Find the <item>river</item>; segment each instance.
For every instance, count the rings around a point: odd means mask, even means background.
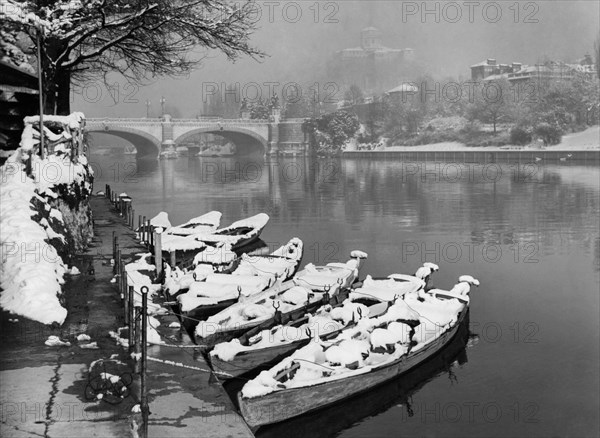
[[[568,162],[554,165],[516,164],[491,165],[351,159],[318,159],[290,158],[264,161],[262,157],[200,158],[136,162],[133,155],[91,155],[90,160],[96,172],[96,191],[106,184],[133,197],[136,214],[152,216],[164,209],[174,225],[213,209],[223,211],[222,225],[259,212],[267,212],[272,219],[261,237],[273,248],[297,235],[305,244],[304,263],[324,263],[347,260],[350,250],[361,249],[369,254],[361,275],[385,276],[393,272],[412,273],[426,260],[438,263],[441,269],[433,278],[435,286],[450,289],[462,273],[479,278],[481,286],[471,291],[470,332],[466,347],[439,359],[421,371],[387,384],[348,403],[272,429],[289,435],[359,437],[408,436],[460,437],[529,436],[594,436],[598,430],[600,382],[599,375],[600,167],[575,165]]]

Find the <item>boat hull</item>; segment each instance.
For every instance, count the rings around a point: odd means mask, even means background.
[[[286,389],[254,398],[245,398],[238,392],[238,400],[240,411],[249,426],[254,427],[280,422],[318,409],[335,403],[365,391],[410,370],[443,349],[455,336],[468,313],[467,307],[461,313],[456,324],[434,341],[418,351],[407,355],[386,366],[367,373],[307,387]]]
[[[223,377],[219,376],[221,380],[227,380],[230,378],[237,377],[252,371],[258,368],[264,368],[270,364],[275,363],[286,357],[294,351],[308,343],[310,339],[304,339],[274,348],[266,348],[258,350],[254,350],[247,352],[242,352],[237,355],[233,361],[224,361],[215,356],[208,355],[211,367],[214,371],[218,371],[230,375],[231,377]]]
[[[254,323],[250,321],[244,325],[240,325],[233,329],[223,330],[202,338],[195,336],[195,340],[198,345],[207,349],[214,347],[217,343],[230,341],[235,338],[242,336],[249,331],[258,327],[262,329],[271,328],[280,323],[284,324],[297,319],[309,313],[314,311],[323,305],[327,303],[320,300],[308,304],[288,312],[281,313],[280,321],[273,317],[265,321]],[[348,291],[344,290],[337,294],[331,297],[328,302],[331,304],[336,303],[341,303],[348,295]]]

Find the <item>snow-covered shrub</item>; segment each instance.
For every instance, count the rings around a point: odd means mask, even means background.
[[[75,235],[82,224],[68,224],[67,217],[80,215],[79,210],[88,218],[89,212],[87,198],[92,190],[93,173],[85,156],[72,154],[82,145],[75,143],[80,141],[82,115],[65,117],[49,116],[50,123],[62,124],[63,129],[47,132],[45,137],[50,145],[59,145],[55,153],[42,160],[38,157],[39,133],[33,125],[35,118],[25,118],[26,125],[22,138],[21,145],[0,169],[0,235],[1,255],[0,276],[0,306],[7,311],[47,324],[64,322],[68,311],[60,304],[61,287],[66,269],[64,258],[78,248],[81,238]],[[64,143],[72,145],[70,151],[64,148]]]

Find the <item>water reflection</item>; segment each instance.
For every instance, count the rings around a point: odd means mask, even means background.
[[[106,156],[92,157],[98,183],[106,181],[150,201],[146,215],[153,215],[162,209],[168,211],[175,222],[183,222],[190,217],[212,209],[223,209],[225,221],[265,211],[272,217],[272,222],[291,224],[301,227],[323,221],[335,222],[351,230],[372,226],[376,220],[390,235],[417,231],[427,234],[451,234],[460,237],[462,242],[478,245],[524,245],[532,243],[545,253],[568,252],[572,245],[581,243],[592,257],[598,236],[599,186],[600,172],[597,166],[540,166],[533,164],[472,164],[324,159],[265,159],[254,156],[230,158],[201,158],[155,161],[147,160],[133,161],[127,156],[111,164]]]

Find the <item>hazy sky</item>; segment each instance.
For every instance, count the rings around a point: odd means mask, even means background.
[[[150,85],[138,87],[121,78],[114,78],[113,96],[118,89],[117,103],[113,102],[103,82],[93,83],[75,92],[73,109],[82,110],[90,117],[112,116],[127,117],[145,117],[147,99],[151,101],[151,117],[160,114],[160,97],[165,95],[167,108],[176,106],[184,117],[192,117],[201,111],[203,99],[216,88],[221,93],[225,82],[239,82],[249,95],[255,90],[254,83],[261,84],[266,98],[267,82],[277,82],[276,89],[280,91],[284,84],[292,82],[305,83],[322,77],[328,58],[337,50],[360,45],[360,29],[370,25],[382,30],[384,45],[394,48],[414,48],[417,61],[426,66],[429,72],[436,77],[459,76],[469,77],[470,65],[490,57],[502,62],[520,61],[525,64],[534,64],[547,58],[572,62],[592,52],[594,40],[599,33],[600,1],[497,1],[418,2],[406,1],[258,1],[255,8],[258,29],[252,37],[252,43],[270,56],[260,62],[245,57],[234,63],[228,62],[224,56],[214,53],[188,79],[155,78]],[[318,85],[322,92],[325,84]]]

